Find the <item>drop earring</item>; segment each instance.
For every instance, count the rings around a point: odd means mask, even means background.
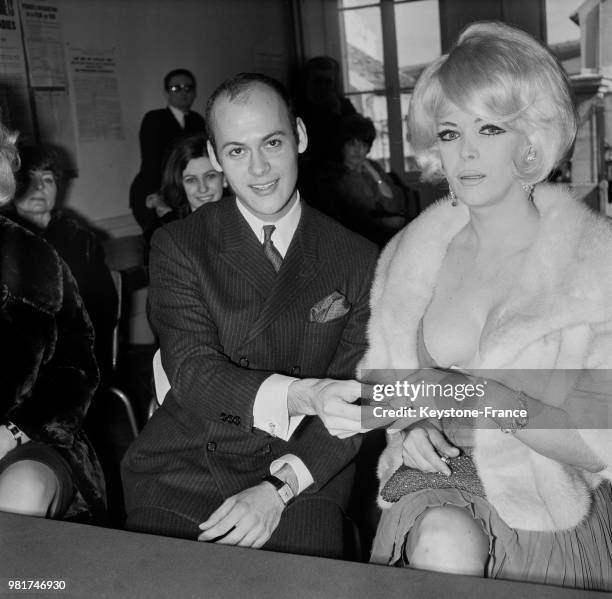
[[[455,207],[456,205],[457,207],[457,199],[454,190],[449,185],[449,197],[451,202],[451,206]]]
[[[532,162],[536,160],[536,153],[535,148],[531,145],[530,144],[525,160],[528,162]]]

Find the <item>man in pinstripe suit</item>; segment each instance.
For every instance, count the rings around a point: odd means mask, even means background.
[[[327,433],[341,417],[342,407],[360,397],[360,385],[351,379],[365,345],[369,290],[377,253],[374,246],[303,203],[296,188],[298,154],[306,149],[307,137],[303,122],[294,116],[287,93],[277,81],[258,74],[240,74],[224,82],[212,95],[207,106],[210,157],[217,169],[224,172],[237,197],[204,206],[190,217],[159,230],[152,241],[150,297],[152,322],[159,335],[164,368],[173,388],[124,458],[123,471],[129,529],[227,544],[343,558],[344,513],[352,483],[352,463],[360,442],[356,438],[340,440]]]

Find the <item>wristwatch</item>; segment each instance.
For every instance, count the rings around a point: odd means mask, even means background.
[[[289,484],[277,477],[273,475],[267,475],[263,480],[270,483],[274,486],[282,501],[286,505],[294,499],[295,495]]]
[[[24,433],[13,423],[9,421],[5,421],[5,425],[7,429],[11,434],[15,440],[19,447],[23,442],[24,437]]]

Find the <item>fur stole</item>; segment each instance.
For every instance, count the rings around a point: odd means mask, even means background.
[[[551,405],[562,406],[576,399],[576,386],[583,385],[568,369],[612,369],[612,270],[609,263],[612,253],[612,227],[609,220],[591,211],[562,186],[538,185],[534,199],[541,216],[537,238],[529,250],[523,271],[511,293],[489,316],[481,334],[479,369],[514,369],[511,379],[501,381]],[[450,242],[468,222],[470,211],[463,205],[453,207],[444,200],[431,206],[391,241],[380,257],[371,294],[371,319],[368,326],[369,347],[358,368],[358,377],[362,369],[413,369],[419,367],[416,350],[417,328],[432,295],[441,265]],[[611,467],[596,475],[559,463],[533,451],[512,436],[496,430],[476,430],[475,435],[475,461],[489,500],[509,525],[534,530],[557,530],[574,527],[586,516],[590,502],[589,490],[606,478],[612,480]],[[379,479],[383,485],[402,462],[400,435],[391,433],[378,466]],[[612,453],[612,429],[581,430],[580,434],[593,451],[609,464]],[[528,373],[530,369],[558,369],[544,382]],[[588,401],[588,393],[580,392],[580,402]],[[571,394],[558,390],[572,388]]]

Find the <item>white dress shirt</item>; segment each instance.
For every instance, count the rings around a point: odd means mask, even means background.
[[[180,126],[184,129],[185,127],[185,113],[182,111],[173,106],[169,105],[168,106],[168,107],[178,122]]]

